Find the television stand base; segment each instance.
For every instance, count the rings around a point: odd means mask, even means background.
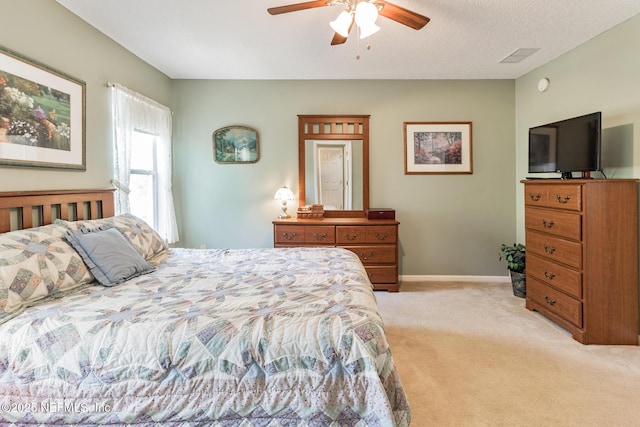
[[[573,179],[573,175],[572,172],[561,172],[561,179]]]

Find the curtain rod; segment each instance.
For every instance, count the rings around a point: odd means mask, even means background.
[[[132,96],[134,96],[144,100],[149,103],[159,108],[168,110],[173,117],[174,112],[168,107],[144,95],[126,87],[120,84],[115,83],[107,81],[106,84],[107,87],[115,87],[120,89],[128,93]]]

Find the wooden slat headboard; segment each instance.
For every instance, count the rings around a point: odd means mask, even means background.
[[[0,192],[0,232],[6,232],[15,229],[23,229],[50,224],[56,219],[72,220],[93,219],[114,216],[114,189],[99,190],[93,189],[82,190],[27,191],[7,192]]]

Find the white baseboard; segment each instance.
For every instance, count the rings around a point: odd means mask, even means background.
[[[426,281],[430,281],[449,282],[453,281],[464,282],[510,282],[510,276],[464,276],[442,275],[399,275],[399,282]]]

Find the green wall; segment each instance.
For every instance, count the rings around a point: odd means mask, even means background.
[[[513,139],[515,118],[515,82],[511,80],[446,81],[202,81],[182,80],[174,83],[175,136],[174,141],[174,187],[181,228],[181,245],[189,247],[268,247],[273,245],[272,222],[279,212],[279,204],[272,199],[276,189],[284,184],[297,191],[297,114],[370,114],[370,203],[372,207],[392,207],[400,224],[400,273],[404,275],[506,275],[506,268],[496,259],[500,243],[513,241],[515,237],[515,148]],[[473,175],[405,175],[403,121],[433,122],[452,121],[473,121]],[[259,130],[261,157],[257,164],[225,165],[213,161],[212,134],[216,129],[230,125],[245,125]],[[295,212],[297,200],[290,209]]]
[[[515,182],[527,177],[528,157],[528,128],[534,126],[601,110],[603,122],[602,162],[607,178],[640,178],[640,150],[634,149],[640,139],[640,43],[640,14],[632,18],[560,57],[516,80],[516,154],[517,172]],[[524,242],[524,205],[522,184],[517,184],[517,208],[518,240]],[[537,91],[537,81],[544,77],[550,78],[551,84],[546,92]]]
[[[86,171],[65,171],[29,168],[14,168],[0,167],[0,191],[87,188],[110,188],[112,164],[112,148],[110,98],[106,82],[117,82],[168,105],[171,101],[171,79],[147,64],[83,21],[53,0],[0,0],[0,46],[71,76],[86,83]]]

